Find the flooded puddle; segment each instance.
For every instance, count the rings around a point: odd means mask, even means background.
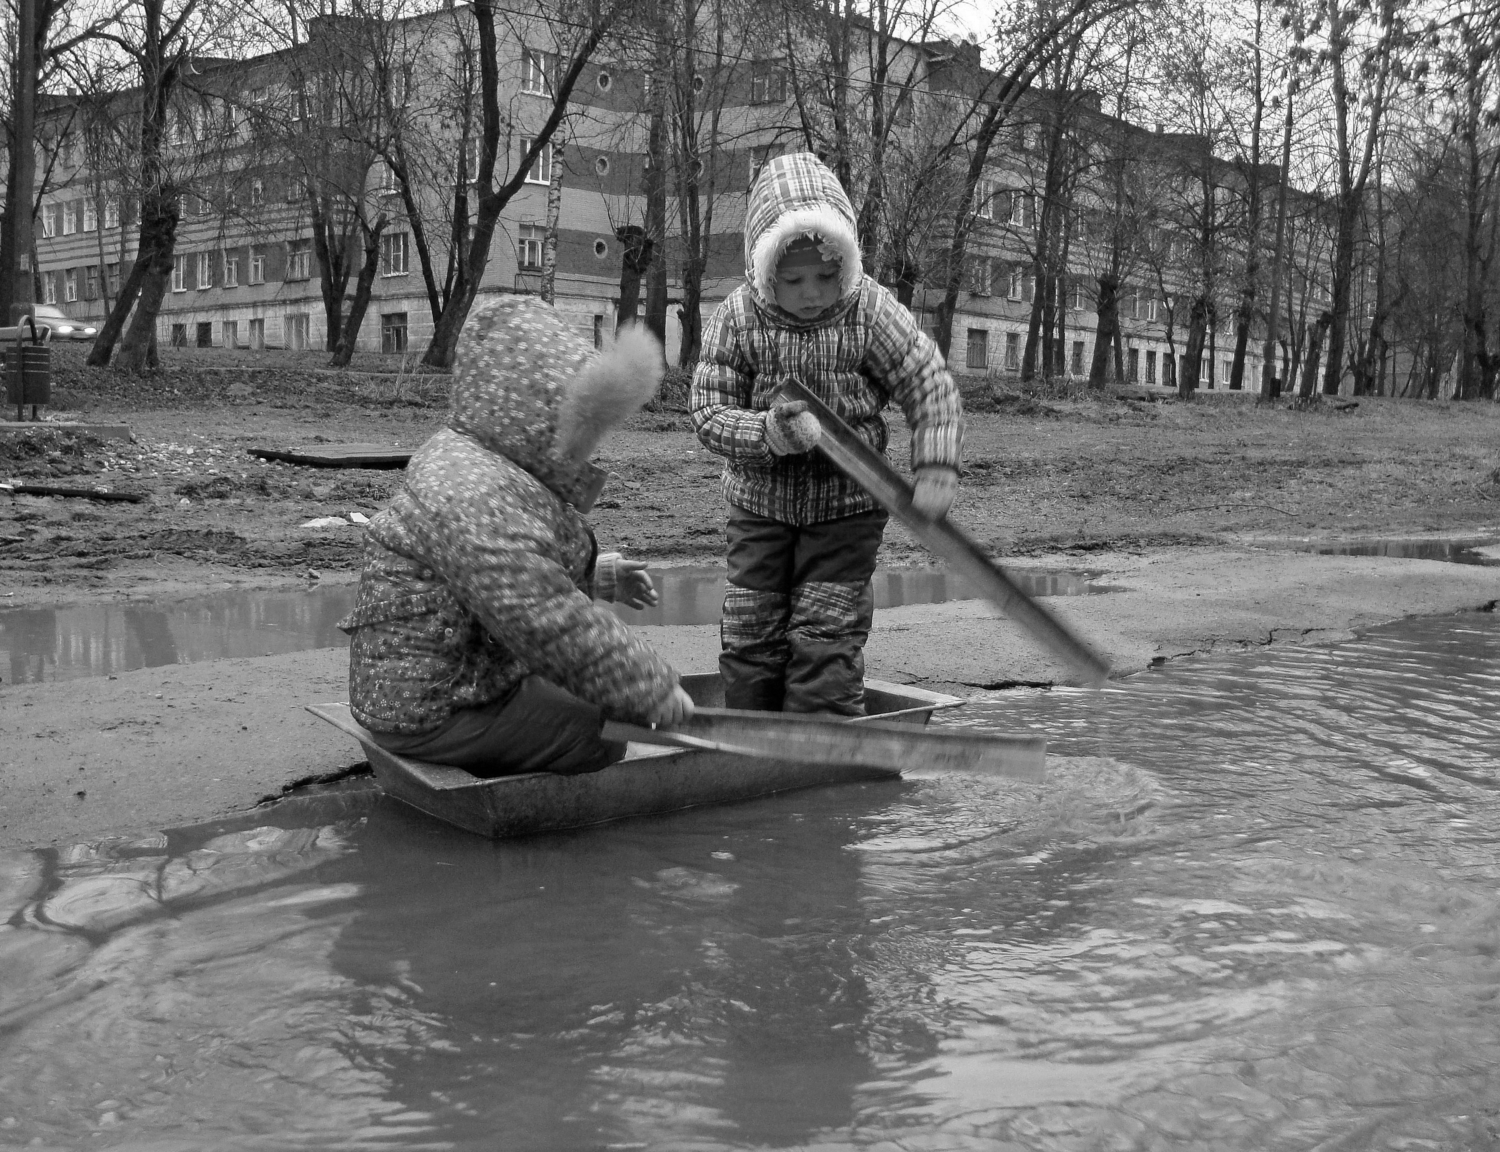
[[[1389,539],[1346,541],[1338,544],[1303,544],[1297,546],[1298,550],[1311,551],[1324,555],[1377,556],[1407,559],[1419,559],[1484,566],[1500,566],[1500,541],[1492,538],[1478,538],[1465,540]]]
[[[356,586],[347,584],[301,591],[222,593],[163,606],[117,604],[48,609],[0,609],[0,679],[12,684],[106,675],[139,668],[226,658],[269,655],[319,648],[347,646],[348,638],[336,626],[352,607]],[[715,624],[720,617],[725,571],[717,568],[670,568],[652,571],[663,600],[657,608],[639,611],[618,606],[617,614],[631,624]],[[964,581],[939,569],[881,569],[874,579],[877,609],[973,598]],[[1078,571],[1019,571],[1012,574],[1029,593],[1040,596],[1085,595],[1112,590],[1094,583],[1097,573]]]
[[[829,788],[516,842],[481,841],[365,792],[359,809],[271,809],[261,820],[0,856],[0,1147],[245,1150],[296,1147],[552,1152],[563,1149],[1073,1150],[1484,1149],[1496,1141],[1500,1022],[1500,618],[1481,614],[1404,621],[1331,649],[1268,648],[1249,655],[1182,661],[1098,691],[1017,692],[947,714],[943,724],[1049,735],[1049,780],[1041,787],[942,777]]]

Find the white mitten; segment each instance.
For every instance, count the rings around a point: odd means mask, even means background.
[[[821,427],[806,403],[801,401],[779,403],[766,414],[766,439],[768,447],[773,454],[781,456],[805,453],[815,447],[821,437]]]

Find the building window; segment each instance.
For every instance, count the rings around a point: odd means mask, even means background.
[[[63,205],[63,232],[64,236],[75,234],[78,230],[78,201],[70,201]]]
[[[222,287],[229,288],[238,286],[238,274],[239,260],[237,250],[222,250]]]
[[[289,178],[285,194],[286,203],[298,203],[307,197],[307,181],[304,175],[296,175]]]
[[[104,211],[104,228],[117,228],[120,224],[120,208],[118,200],[110,199],[105,202]]]
[[[265,277],[265,253],[252,245],[248,251],[248,283],[252,285],[263,284]],[[255,322],[252,320],[252,331]]]
[[[969,291],[977,296],[989,296],[995,277],[995,262],[989,257],[969,257]]]
[[[1081,375],[1084,370],[1083,362],[1085,346],[1083,341],[1077,340],[1072,342],[1071,370],[1074,375]]]
[[[285,281],[295,281],[308,280],[310,276],[311,254],[311,241],[306,239],[287,241]]]
[[[84,295],[85,300],[96,300],[99,296],[99,285],[100,281],[98,265],[90,265],[85,268]]]
[[[374,182],[376,194],[383,196],[389,196],[399,194],[400,186],[394,169],[390,162],[382,159],[376,162],[374,166]]]
[[[523,49],[521,89],[523,93],[550,96],[552,92],[552,79],[558,69],[558,57],[556,53],[530,49]]]
[[[212,252],[202,252],[197,254],[196,269],[196,288],[200,290],[210,288],[212,284]]]
[[[249,196],[249,201],[252,206],[258,206],[264,203],[265,189],[263,178],[255,177],[250,181]]]
[[[118,297],[121,285],[121,277],[120,266],[118,262],[108,263],[106,270],[106,281],[110,297]]]
[[[187,345],[187,328],[185,323],[173,323],[171,326],[170,346],[174,348],[185,348]]]
[[[92,232],[97,230],[97,211],[93,199],[87,199],[83,201],[82,214],[82,228],[84,232]]]
[[[553,147],[550,141],[540,150],[527,173],[526,182],[546,185],[552,183]],[[532,146],[534,137],[520,137],[521,155],[523,159]]]
[[[76,302],[78,298],[78,277],[76,268],[69,268],[64,271],[64,301],[69,302]]]
[[[42,302],[48,304],[55,304],[57,295],[56,284],[56,273],[52,271],[44,271],[42,275]]]
[[[262,317],[248,320],[248,347],[255,350],[263,350],[265,346],[265,323]]]
[[[786,74],[777,61],[764,60],[752,62],[751,85],[751,104],[783,103],[786,98]]]
[[[174,256],[174,262],[171,280],[171,292],[186,292],[186,267],[187,255],[179,253]]]
[[[195,343],[198,348],[209,348],[213,347],[212,334],[212,322],[206,321],[196,322],[195,331]]]
[[[975,214],[979,219],[994,220],[995,205],[999,192],[994,181],[987,178],[980,179],[976,187],[976,194]]]
[[[238,333],[238,322],[232,320],[222,321],[222,344],[228,348],[235,348],[239,346]]]
[[[1139,350],[1134,347],[1127,350],[1126,367],[1126,374],[1127,382],[1134,384],[1139,382],[1139,363],[1140,359]]]
[[[286,315],[284,325],[284,341],[286,349],[295,350],[306,350],[309,345],[309,315],[305,313]]]
[[[1145,383],[1149,385],[1155,385],[1157,382],[1157,353],[1154,351],[1147,351],[1145,358]]]
[[[1020,359],[1019,334],[1013,332],[1006,333],[1005,366],[1009,371],[1019,369]]]
[[[1009,282],[1007,286],[1007,298],[1012,301],[1020,301],[1023,297],[1024,281],[1025,277],[1020,267],[1014,267],[1009,274]]]
[[[42,238],[54,238],[57,233],[57,216],[58,210],[55,204],[43,205],[41,217],[42,223]]]
[[[966,366],[972,369],[984,369],[988,367],[988,329],[970,328],[967,331],[966,354]]]
[[[382,276],[406,275],[409,271],[409,234],[404,232],[382,234],[381,238],[380,259],[380,271]]]
[[[382,352],[388,354],[398,354],[407,352],[408,340],[407,312],[381,314]]]
[[[1158,318],[1158,300],[1153,296],[1146,298],[1145,305],[1145,319],[1149,322],[1156,322]]]
[[[541,225],[524,224],[519,226],[517,243],[518,265],[519,269],[525,271],[540,271],[542,266],[545,229]]]

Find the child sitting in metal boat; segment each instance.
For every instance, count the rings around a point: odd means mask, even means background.
[[[727,705],[742,709],[863,714],[863,647],[874,615],[871,579],[887,516],[868,494],[815,450],[822,429],[804,402],[776,400],[784,381],[796,379],[830,405],[875,450],[883,453],[889,435],[881,410],[894,398],[911,428],[916,511],[934,520],[946,514],[957,489],[963,425],[958,391],[936,347],[892,294],[863,272],[852,207],[834,174],[811,153],[795,153],[768,161],[749,194],[744,228],[746,281],[733,290],[709,320],[692,386],[692,417],[701,442],[726,460],[722,488],[727,499],[728,585],[723,607],[720,666]]]
[[[646,607],[658,601],[644,564],[599,550],[584,516],[597,497],[605,475],[588,461],[603,436],[652,396],[663,373],[660,343],[642,329],[625,329],[597,356],[548,306],[522,297],[502,297],[477,308],[466,323],[457,352],[447,427],[430,438],[410,459],[403,488],[369,524],[355,609],[340,625],[350,636],[350,709],[381,747],[402,756],[460,767],[485,778],[540,770],[570,774],[597,771],[623,756],[624,746],[600,740],[603,718],[671,725],[692,716],[692,704],[673,669],[596,599]]]

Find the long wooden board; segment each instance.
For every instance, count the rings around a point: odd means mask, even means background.
[[[313,467],[335,468],[392,469],[405,468],[413,453],[411,449],[401,449],[375,444],[357,444],[321,444],[281,449],[255,447],[247,450],[253,457]]]
[[[924,545],[948,563],[953,570],[971,582],[973,588],[1024,627],[1044,647],[1074,667],[1085,683],[1096,684],[1108,678],[1110,667],[1108,661],[1020,587],[974,541],[944,517],[933,521],[914,511],[912,486],[890,467],[889,463],[860,439],[816,394],[794,379],[782,386],[779,399],[805,401],[823,428],[818,448],[838,467],[859,484]]]
[[[672,729],[655,729],[609,721],[604,724],[604,739],[661,744],[807,763],[859,766],[896,772],[919,769],[1038,781],[1044,777],[1046,743],[1044,737],[928,729],[873,719],[857,723],[813,715],[745,711],[710,707],[697,709],[692,719]]]

